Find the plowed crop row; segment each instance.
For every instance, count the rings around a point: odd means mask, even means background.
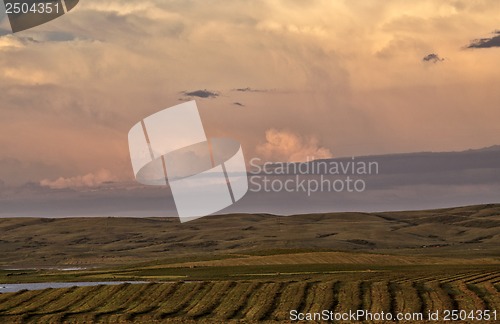
[[[425,314],[429,311],[448,309],[456,309],[469,311],[487,309],[500,311],[500,296],[499,287],[492,282],[497,277],[491,272],[480,277],[476,275],[459,280],[399,281],[397,277],[392,280],[364,280],[284,281],[207,281],[140,284],[125,284],[113,286],[77,287],[0,294],[0,323],[59,323],[150,322],[191,321],[226,322],[230,320],[260,321],[265,320],[277,321],[289,319],[289,311],[294,310],[307,313],[318,313],[325,309],[340,312],[354,311],[358,309],[364,309],[374,313],[411,313],[420,312]]]

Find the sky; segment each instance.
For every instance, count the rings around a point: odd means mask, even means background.
[[[0,185],[16,186],[31,182],[50,189],[95,187],[108,181],[125,182],[133,180],[127,141],[128,130],[144,117],[186,100],[196,99],[208,137],[232,137],[241,142],[247,161],[256,156],[268,161],[303,161],[308,157],[323,158],[425,151],[458,151],[500,144],[500,90],[500,15],[500,2],[496,0],[421,0],[417,1],[317,0],[204,1],[200,0],[82,0],[71,12],[51,22],[26,31],[12,34],[6,16],[0,16]]]

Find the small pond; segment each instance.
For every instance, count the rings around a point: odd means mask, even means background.
[[[117,285],[125,283],[135,284],[139,284],[150,283],[146,281],[104,281],[102,282],[55,282],[33,283],[11,284],[4,284],[0,283],[0,293],[4,293],[15,292],[26,289],[27,290],[40,290],[48,288],[64,288],[76,286],[81,287],[87,286],[108,285]]]

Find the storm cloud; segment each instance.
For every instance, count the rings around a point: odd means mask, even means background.
[[[483,38],[474,40],[466,47],[469,48],[487,48],[500,47],[500,31],[496,30],[493,34],[497,35],[489,38]]]
[[[271,90],[260,89],[256,89],[248,87],[244,88],[238,88],[234,89],[234,91],[241,92],[268,92]]]
[[[440,57],[438,54],[432,53],[427,55],[422,59],[425,62],[429,62],[436,63],[444,61],[445,59]]]
[[[183,92],[185,96],[193,97],[206,98],[215,98],[219,96],[219,95],[217,92],[209,91],[205,89],[203,90],[187,91]]]

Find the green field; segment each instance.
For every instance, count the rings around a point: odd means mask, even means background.
[[[0,219],[0,246],[2,253],[0,283],[145,280],[150,284],[125,284],[113,286],[78,287],[0,294],[0,323],[93,323],[208,322],[213,323],[236,322],[283,322],[289,320],[289,311],[315,313],[325,310],[341,312],[364,310],[373,312],[421,314],[436,310],[459,310],[467,312],[487,309],[500,311],[500,208],[497,204],[428,211],[362,214],[348,213],[278,217],[270,215],[234,215],[210,217],[183,224],[171,219],[102,218],[48,219]],[[53,268],[71,266],[87,267],[77,271],[61,271]],[[470,320],[461,322],[481,323]]]

